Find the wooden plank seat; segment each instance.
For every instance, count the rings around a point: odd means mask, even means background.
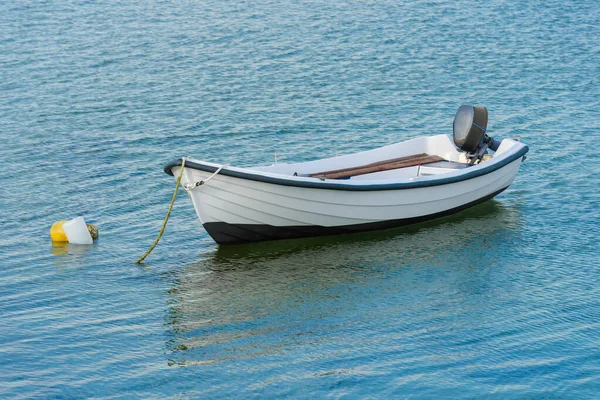
[[[441,157],[422,153],[388,160],[386,160],[360,166],[328,171],[313,173],[308,176],[315,177],[322,179],[340,179],[377,172],[409,167],[431,163],[445,160]]]

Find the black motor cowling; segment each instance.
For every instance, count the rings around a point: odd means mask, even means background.
[[[453,124],[453,139],[456,146],[460,149],[470,154],[473,160],[482,158],[488,148],[494,152],[498,149],[500,142],[490,137],[486,134],[488,118],[488,112],[486,107],[480,106],[462,105],[458,110],[455,116]]]
[[[468,152],[472,152],[476,150],[482,141],[487,129],[488,115],[487,108],[482,106],[461,105],[458,110],[455,117],[453,125],[453,136],[454,142],[458,148]]]

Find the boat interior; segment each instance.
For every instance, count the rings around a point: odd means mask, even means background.
[[[290,176],[308,177],[323,180],[338,179],[358,181],[363,180],[387,180],[408,179],[417,177],[443,174],[453,172],[470,167],[464,152],[459,151],[448,136],[444,135],[421,137],[407,141],[363,152],[325,159],[301,163],[278,163],[270,166],[250,168],[253,170]],[[493,156],[487,155],[483,161],[489,160]]]

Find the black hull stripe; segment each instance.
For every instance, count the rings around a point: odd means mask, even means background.
[[[296,180],[292,178],[282,178],[262,175],[257,173],[237,171],[224,168],[219,173],[223,175],[243,179],[268,183],[286,186],[321,189],[352,191],[365,191],[405,189],[436,186],[464,181],[488,174],[497,170],[523,157],[529,150],[526,145],[516,153],[496,163],[491,163],[487,166],[480,169],[476,169],[458,176],[442,178],[424,181],[404,182],[381,184],[362,185],[342,184],[333,180],[323,181],[318,180],[312,181],[308,181]],[[191,161],[186,161],[185,167],[187,168],[200,170],[211,173],[215,172],[218,168],[213,166]],[[165,165],[164,172],[172,176],[172,167],[181,166],[182,159],[178,159],[172,161]]]
[[[508,186],[489,195],[471,202],[452,209],[428,215],[417,217],[361,224],[331,227],[319,226],[278,226],[255,224],[232,224],[221,222],[210,222],[203,225],[211,237],[219,244],[226,245],[271,240],[276,240],[318,236],[335,235],[394,228],[426,221],[450,215],[461,211],[486,201],[494,197],[505,190]]]

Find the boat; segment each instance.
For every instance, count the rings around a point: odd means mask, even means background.
[[[333,235],[393,228],[442,217],[468,208],[488,200],[504,191],[513,182],[529,148],[517,138],[495,139],[487,135],[488,110],[482,106],[462,105],[454,118],[452,138],[445,134],[424,136],[362,152],[300,163],[276,163],[270,166],[238,167],[190,158],[174,160],[163,167],[167,174],[177,177],[181,174],[181,183],[189,195],[200,221],[210,236],[220,245],[325,235]]]

